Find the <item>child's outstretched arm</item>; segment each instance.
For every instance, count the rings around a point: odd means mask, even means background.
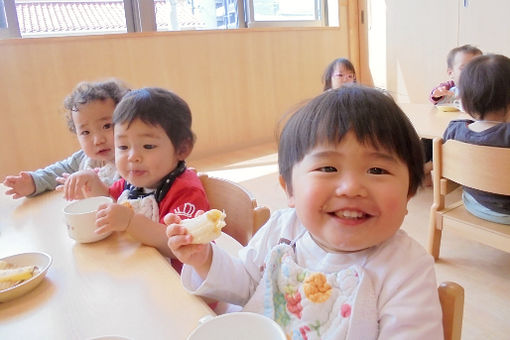
[[[18,176],[8,176],[4,179],[3,184],[10,188],[5,193],[8,195],[12,195],[13,198],[16,199],[30,195],[35,192],[35,185],[34,181],[32,177],[29,173],[25,171],[21,171]]]
[[[181,220],[176,214],[167,214],[164,219],[164,221],[168,226],[166,229],[166,234],[168,238],[168,246],[176,258],[183,263],[192,266],[202,279],[206,278],[212,263],[212,248],[210,243],[202,244],[192,244],[193,238],[188,232],[187,229],[180,224]],[[199,215],[200,211],[196,213]]]
[[[100,179],[96,171],[92,170],[84,170],[69,174],[65,173],[62,177],[57,178],[57,181],[64,184],[58,186],[56,189],[64,192],[64,198],[67,200],[81,199],[86,197],[99,196],[108,196],[109,192],[108,187]]]

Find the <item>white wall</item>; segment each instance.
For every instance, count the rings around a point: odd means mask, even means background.
[[[479,47],[485,52],[494,52],[510,55],[510,2],[502,0],[467,0],[467,7],[464,7],[464,0],[429,0],[425,1],[407,0],[366,0],[369,12],[369,56],[371,72],[374,78],[374,84],[389,90],[398,101],[406,102],[425,103],[432,88],[440,82],[446,80],[446,57],[450,49],[468,43]]]

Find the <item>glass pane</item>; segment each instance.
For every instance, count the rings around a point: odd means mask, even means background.
[[[4,1],[2,0],[0,0],[0,29],[4,29],[7,28],[7,22],[5,12]]]
[[[155,0],[156,19],[157,31],[189,30],[202,29],[217,29],[238,28],[237,4],[237,0]]]
[[[333,26],[338,27],[340,23],[339,22],[339,15],[338,0],[327,0],[327,10],[328,26]]]
[[[47,36],[76,35],[118,33],[123,33],[127,32],[124,6],[123,0],[90,0],[86,1],[72,0],[55,0],[51,1],[43,0],[15,0],[20,30],[22,37]]]
[[[295,21],[314,20],[318,20],[315,0],[253,0],[254,21]]]

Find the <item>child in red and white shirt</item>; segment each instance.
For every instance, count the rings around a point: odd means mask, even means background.
[[[186,168],[185,160],[192,150],[195,138],[191,128],[191,112],[185,101],[172,92],[159,88],[143,88],[128,93],[117,106],[113,115],[115,151],[115,161],[118,171],[122,178],[116,182],[109,188],[92,175],[84,177],[79,183],[80,189],[75,188],[76,193],[85,189],[87,196],[110,195],[117,203],[107,204],[100,207],[96,216],[97,234],[112,231],[126,231],[142,243],[157,248],[164,256],[175,258],[167,245],[166,226],[162,220],[167,213],[176,214],[182,219],[195,217],[195,213],[199,210],[207,211],[209,207],[204,188],[195,172]],[[175,268],[180,271],[180,262],[172,261]]]

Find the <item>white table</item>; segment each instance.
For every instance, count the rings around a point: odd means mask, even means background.
[[[469,115],[461,111],[447,112],[443,112],[438,109],[432,104],[399,103],[399,105],[406,115],[407,115],[420,137],[433,139],[437,137],[442,137],[445,130],[451,120],[458,119],[472,119]]]
[[[42,283],[32,291],[22,297],[0,304],[0,339],[83,339],[105,335],[118,335],[133,339],[185,339],[197,325],[200,318],[215,313],[199,298],[189,294],[183,289],[179,276],[164,257],[153,248],[140,245],[126,234],[113,234],[105,240],[90,244],[78,244],[68,237],[62,211],[66,203],[57,192],[47,193],[35,198],[14,200],[4,194],[6,188],[0,184],[0,257],[26,252],[41,251],[52,255],[53,263]]]

